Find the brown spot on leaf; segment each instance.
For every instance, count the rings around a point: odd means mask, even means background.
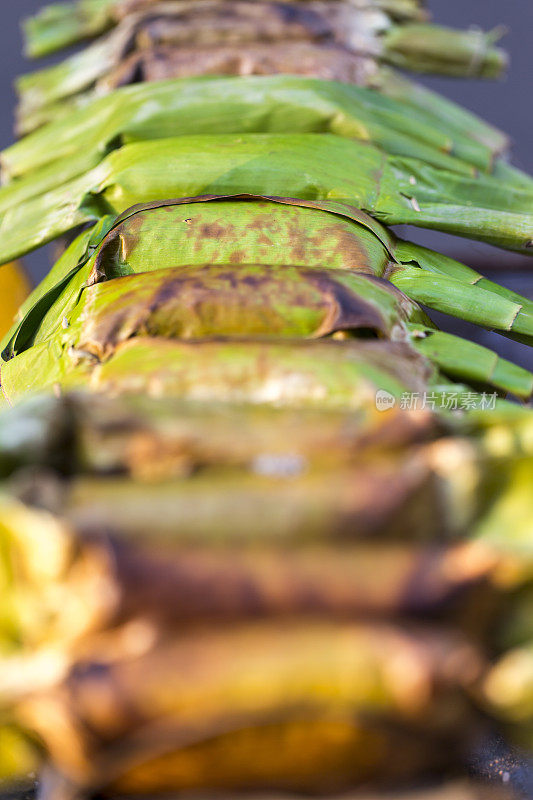
[[[235,226],[224,226],[215,222],[211,223],[203,224],[200,229],[200,235],[204,238],[210,238],[217,239],[228,236],[228,228],[232,228]]]
[[[235,250],[229,257],[229,259],[231,263],[243,263],[246,259],[246,255],[245,251],[241,250]]]

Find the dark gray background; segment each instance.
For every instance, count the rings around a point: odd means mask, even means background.
[[[533,138],[532,133],[533,111],[532,91],[533,83],[533,0],[428,0],[435,22],[458,27],[478,26],[487,30],[502,24],[509,30],[502,43],[511,54],[511,66],[506,77],[498,81],[467,81],[451,79],[422,78],[427,85],[471,109],[510,134],[514,142],[513,163],[533,174]],[[492,270],[491,277],[533,298],[533,260],[493,248],[446,235],[412,229],[400,233],[407,234],[416,241],[461,259],[481,271]],[[15,97],[12,86],[15,76],[32,67],[21,55],[20,18],[34,12],[45,4],[40,0],[4,0],[1,13],[0,46],[1,60],[0,83],[0,147],[6,147],[12,140],[12,122]],[[477,333],[475,329],[439,317],[439,323],[446,328],[465,333],[533,369],[533,351],[493,334]],[[29,269],[36,280],[49,268],[49,255],[46,251],[34,254],[27,259]]]

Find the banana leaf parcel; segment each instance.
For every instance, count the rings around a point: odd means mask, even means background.
[[[421,109],[406,115],[404,104],[369,89],[328,81],[284,75],[238,78],[208,77],[163,81],[154,85],[142,84],[123,88],[92,103],[89,107],[72,114],[68,121],[58,121],[19,141],[2,153],[3,182],[26,175],[54,162],[57,183],[63,181],[97,164],[104,155],[127,141],[144,141],[181,135],[210,133],[215,129],[220,133],[273,132],[288,133],[329,131],[341,136],[374,143],[391,154],[420,158],[435,166],[472,174],[475,168],[485,172],[503,169],[500,160],[495,163],[492,149],[472,138],[468,130],[461,131]],[[65,172],[65,160],[75,155],[79,161],[69,160],[70,173]]]
[[[98,96],[126,83],[210,74],[247,75],[300,74],[379,88],[384,94],[406,99],[415,107],[431,111],[440,120],[448,118],[501,153],[509,145],[505,135],[452,103],[410,82],[383,64],[383,60],[416,70],[472,76],[497,74],[505,66],[505,52],[493,46],[501,33],[497,30],[487,35],[476,30],[461,32],[426,24],[427,15],[419,3],[408,0],[292,3],[261,2],[254,0],[233,3],[208,0],[185,2],[100,3],[83,0],[75,4],[55,4],[27,24],[27,49],[35,55],[62,47],[62,43],[118,26],[83,53],[72,56],[62,64],[23,77],[18,84],[21,97],[17,126],[19,134],[27,133],[49,121],[64,116]]]
[[[230,73],[293,72],[364,83],[377,72],[381,61],[417,71],[432,71],[455,75],[495,77],[505,66],[505,53],[492,45],[500,34],[484,34],[479,31],[462,32],[418,22],[398,24],[382,10],[340,1],[302,0],[291,5],[257,0],[191,0],[166,1],[126,11],[123,19],[110,34],[59,64],[23,77],[18,81],[20,129],[27,132],[48,117],[65,101],[77,96],[100,92],[132,80],[140,68],[148,80],[152,62],[167,61],[165,54],[170,52],[171,77],[199,74],[203,71],[223,72],[224,51],[228,62],[228,47],[245,46],[241,68],[229,68]],[[292,62],[282,54],[296,44]],[[263,47],[264,57],[254,51],[256,46]],[[251,57],[251,63],[246,65],[246,47]],[[181,56],[181,70],[175,55]],[[264,69],[270,59],[271,69]],[[276,49],[265,51],[265,45]]]
[[[44,781],[45,796],[54,797],[62,782],[74,789],[132,795],[174,790],[261,788],[289,791],[317,788],[327,793],[367,782],[399,786],[425,771],[444,776],[470,759],[472,742],[487,735],[487,724],[478,688],[491,674],[486,640],[494,643],[494,619],[507,591],[497,577],[506,567],[507,553],[480,542],[462,541],[460,530],[484,529],[496,510],[492,494],[479,488],[496,479],[509,501],[517,488],[507,477],[513,463],[532,469],[527,417],[515,410],[512,428],[523,445],[511,457],[491,454],[491,437],[501,423],[497,414],[450,436],[427,414],[419,416],[397,410],[366,423],[343,412],[218,407],[133,399],[116,401],[86,397],[58,399],[38,398],[0,418],[0,461],[13,474],[26,463],[46,468],[16,490],[35,500],[2,499],[2,576],[6,601],[1,630],[0,684],[4,718],[10,726],[11,754],[24,769],[32,741],[36,764],[45,752],[53,757],[57,778]],[[444,486],[449,500],[438,514],[426,514],[427,531],[421,529],[425,501],[434,512]],[[23,418],[40,423],[41,436],[29,436]],[[388,503],[369,493],[373,481],[376,494],[388,483]],[[61,491],[50,493],[50,465]],[[387,579],[376,582],[371,573],[377,566]],[[461,528],[467,504],[473,517]],[[532,501],[525,485],[522,500]]]
[[[156,4],[156,0],[80,0],[73,2],[56,3],[45,7],[35,15],[24,21],[27,51],[30,56],[34,58],[48,54],[83,39],[93,37],[102,32],[130,13],[149,8]],[[426,20],[426,13],[421,2],[416,0],[351,0],[350,4],[357,8],[372,8],[386,12],[394,19],[402,21],[412,20],[421,21]]]
[[[198,151],[198,137],[188,136],[128,144],[113,152],[94,168],[60,186],[42,192],[37,183],[35,196],[28,197],[25,189],[18,204],[9,185],[0,194],[1,232],[0,261],[7,261],[56,238],[81,225],[97,221],[107,213],[120,214],[133,205],[170,198],[214,194],[220,195],[255,194],[296,198],[300,200],[348,202],[387,224],[410,224],[459,234],[525,253],[531,253],[533,192],[530,186],[512,186],[493,176],[472,177],[451,170],[437,169],[418,159],[389,156],[375,146],[324,134],[281,134],[205,135],[201,137],[202,149]]]
[[[417,372],[430,384],[446,383],[437,372],[422,366],[426,356],[450,378],[488,385],[527,398],[533,392],[533,375],[484,349],[439,332],[414,301],[419,300],[432,307],[528,340],[533,333],[533,307],[530,301],[495,285],[460,264],[399,240],[365,214],[342,204],[259,198],[208,197],[139,206],[105,225],[97,238],[83,233],[30,298],[3,352],[2,385],[4,394],[11,402],[32,387],[75,386],[90,380],[95,389],[140,388],[146,379],[149,393],[193,392],[196,397],[219,391],[237,397],[289,402],[308,394],[310,402],[352,403],[350,384],[366,373],[370,382],[395,394],[422,389],[404,382]],[[286,345],[297,339],[315,340],[332,337],[352,339],[348,341]],[[384,370],[403,377],[387,382],[383,371],[373,374],[368,355]],[[403,355],[411,365],[392,369],[392,363]],[[300,385],[292,377],[293,371],[300,372]],[[224,376],[232,360],[231,378]],[[226,343],[208,341],[225,336]],[[109,375],[122,376],[109,384]],[[159,257],[153,259],[155,241]]]

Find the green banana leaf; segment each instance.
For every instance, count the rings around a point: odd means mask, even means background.
[[[467,236],[530,254],[533,217],[533,191],[510,187],[490,176],[469,177],[432,167],[417,160],[388,156],[371,145],[347,140],[328,134],[244,134],[240,136],[222,135],[204,135],[198,150],[198,137],[186,136],[127,145],[109,155],[98,166],[68,183],[7,209],[1,217],[0,262],[6,262],[60,236],[79,225],[97,220],[105,214],[123,212],[133,204],[183,196],[250,193],[278,196],[290,196],[305,200],[339,200],[351,203],[388,224],[409,223]]]
[[[407,111],[404,105],[371,90],[329,81],[283,75],[239,78],[208,77],[176,80],[125,87],[72,114],[69,118],[49,125],[3,151],[1,158],[4,181],[30,174],[35,184],[40,174],[49,176],[48,189],[96,165],[103,157],[122,143],[171,137],[182,134],[267,132],[288,133],[328,131],[344,137],[372,142],[391,154],[420,158],[434,165],[467,174],[472,171],[468,165],[486,171],[492,170],[492,153],[486,146],[474,142],[463,132],[449,131],[423,112]],[[48,164],[53,165],[48,173],[35,172]]]
[[[74,111],[119,88],[132,84],[206,76],[250,76],[289,75],[336,81],[347,84],[367,86],[382,67],[368,56],[350,52],[338,45],[328,45],[295,39],[288,48],[286,42],[274,42],[250,43],[239,47],[238,52],[232,45],[219,45],[215,47],[144,47],[131,53],[118,62],[97,84],[75,94],[42,105],[24,104],[17,108],[15,131],[20,136],[28,134],[45,124],[66,117]]]
[[[415,324],[410,324],[412,346],[432,361],[446,375],[455,380],[490,385],[505,392],[510,392],[520,398],[527,399],[533,395],[533,373],[499,357],[494,351],[460,337]]]
[[[242,77],[287,74],[304,76],[377,89],[383,95],[408,105],[408,110],[424,123],[445,131],[450,129],[456,145],[461,138],[461,155],[466,160],[476,164],[479,159],[479,148],[476,143],[486,145],[493,157],[507,152],[509,143],[505,135],[474,115],[441,96],[411,82],[394,70],[377,64],[367,56],[350,53],[339,47],[296,41],[288,48],[284,45],[268,43],[239,48],[237,57],[233,47],[167,49],[162,50],[144,49],[127,57],[125,61],[110,74],[97,90],[91,89],[17,116],[16,131],[22,137],[47,123],[68,117],[79,109],[87,106],[105,94],[131,83],[161,81],[206,75],[238,75]],[[504,169],[508,180],[531,182],[530,178],[498,161],[493,168],[497,170]]]
[[[76,0],[72,2],[60,2],[44,6],[38,13],[24,20],[23,27],[25,38],[25,52],[29,57],[36,58],[51,54],[63,48],[87,38],[95,36],[105,31],[112,23],[112,17],[110,13],[117,0]]]
[[[509,137],[505,133],[491,125],[460,105],[420,84],[414,82],[399,72],[390,68],[382,67],[372,78],[370,85],[385,95],[416,109],[422,110],[437,122],[445,126],[446,130],[451,129],[460,134],[468,132],[471,138],[489,148],[494,155],[501,155],[508,152],[510,145]]]
[[[58,64],[19,77],[15,83],[19,97],[19,115],[24,117],[48,105],[93,87],[95,82],[116,65],[116,61],[128,50],[135,28],[127,21],[122,27],[116,29],[109,34],[70,56]]]
[[[415,24],[394,27],[386,31],[383,36],[383,48],[386,55],[386,60],[398,67],[420,72],[430,72],[460,77],[478,77],[491,78],[498,77],[507,65],[507,57],[504,51],[493,46],[504,31],[499,28],[486,34],[480,30],[454,31],[440,26],[425,24]]]
[[[511,331],[516,334],[525,335],[528,342],[533,343],[531,337],[533,322],[533,309],[531,302],[519,303],[476,285],[472,285],[440,275],[426,272],[422,273],[418,267],[404,267],[390,274],[390,281],[414,300],[448,314],[501,331]]]
[[[94,90],[81,93],[60,101],[56,103],[52,103],[23,117],[16,109],[15,114],[15,119],[14,132],[17,138],[20,139],[34,132],[41,127],[51,122],[68,117],[75,112],[91,103],[96,99]]]

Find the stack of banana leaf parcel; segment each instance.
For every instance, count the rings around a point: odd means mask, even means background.
[[[0,264],[53,241],[61,255],[45,279],[26,297],[1,345],[0,499],[0,791],[34,790],[42,800],[142,798],[348,796],[353,800],[507,800],[530,788],[533,744],[533,459],[532,373],[484,347],[438,329],[431,312],[443,312],[524,343],[533,344],[533,302],[449,257],[400,238],[389,226],[403,223],[448,232],[533,255],[533,179],[508,164],[506,135],[404,76],[403,70],[483,77],[498,75],[506,61],[493,33],[449,30],[430,24],[428,10],[418,0],[80,0],[45,7],[25,25],[28,54],[41,56],[88,39],[85,49],[19,80],[18,141],[0,155]]]

